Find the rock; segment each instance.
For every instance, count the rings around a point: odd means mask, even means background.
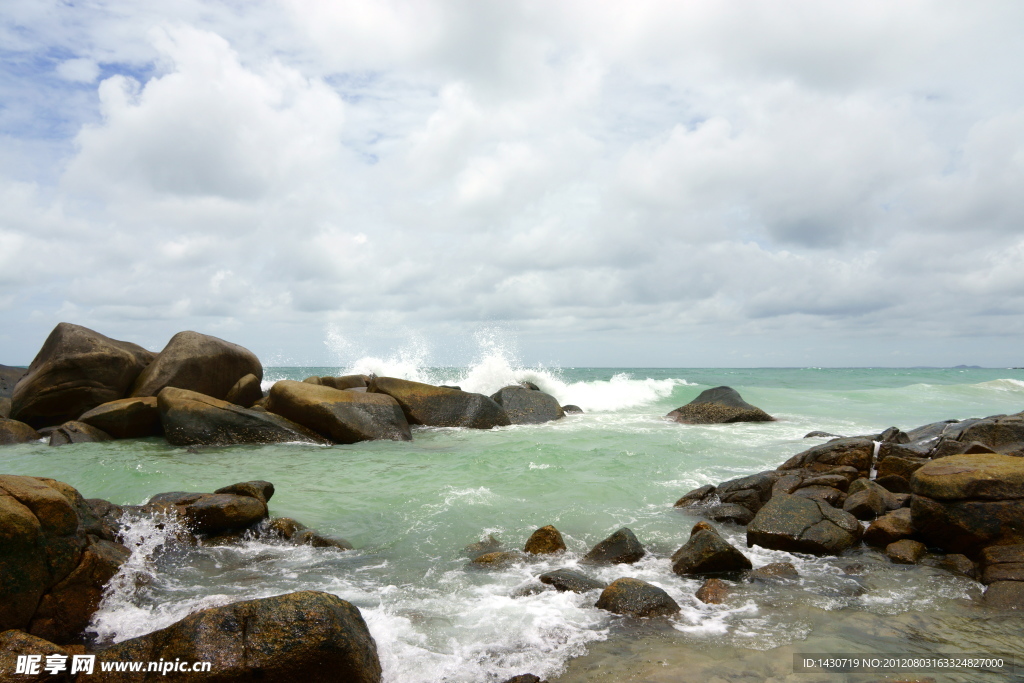
[[[822,431],[816,431],[818,430],[807,433],[803,438],[844,438],[839,435],[834,434]]]
[[[832,487],[812,485],[813,486],[803,486],[795,490],[791,495],[810,499],[820,501],[832,507],[842,506],[847,497],[843,491]]]
[[[74,678],[69,674],[70,667],[64,672],[51,674],[45,670],[47,656],[54,655],[68,658],[64,661],[70,662],[70,651],[42,638],[14,629],[0,632],[0,673],[5,681],[24,683],[70,683]],[[15,674],[19,656],[41,656],[37,674]]]
[[[69,421],[59,426],[50,433],[49,446],[59,446],[73,444],[111,441],[112,437],[103,431],[87,424],[77,421]]]
[[[84,499],[85,504],[90,508],[91,518],[96,520],[93,529],[86,525],[85,531],[106,540],[115,541],[121,532],[121,525],[120,520],[124,512],[124,508],[105,500],[99,499]],[[89,515],[80,515],[80,517],[89,517]]]
[[[850,496],[866,491],[872,491],[877,494],[883,504],[882,512],[898,509],[905,506],[904,503],[907,499],[903,494],[894,494],[890,492],[876,482],[865,478],[862,478],[855,481],[850,485],[849,492]]]
[[[4,418],[0,418],[0,445],[10,445],[35,441],[41,439],[42,435],[29,425],[16,420]]]
[[[910,485],[909,480],[899,475],[889,474],[890,475],[881,476],[876,479],[876,483],[892,493],[899,494],[910,494]]]
[[[695,593],[695,597],[702,602],[709,604],[721,604],[725,602],[730,592],[729,585],[723,580],[716,578],[708,578]]]
[[[144,507],[148,511],[160,511],[179,515],[192,532],[198,534],[214,534],[247,528],[267,517],[268,512],[266,503],[252,496],[220,493],[196,493],[170,492],[154,495]]]
[[[11,399],[14,389],[20,379],[27,374],[29,368],[7,366],[0,364],[0,399]]]
[[[429,385],[395,378],[379,377],[372,379],[368,392],[390,395],[399,403],[409,423],[442,427],[457,427],[483,429],[510,425],[511,421],[503,408],[487,396]]]
[[[591,564],[631,564],[636,562],[646,554],[642,546],[630,529],[623,527],[593,547],[580,562]]]
[[[747,572],[746,576],[751,579],[758,580],[794,579],[799,577],[799,573],[793,564],[788,562],[778,562],[765,565]]]
[[[1024,609],[1024,581],[998,581],[989,585],[983,596],[983,603],[987,606],[994,609],[1011,610],[1019,611]]]
[[[1024,581],[1024,544],[990,546],[982,551],[980,555],[981,572],[981,583],[990,584],[999,581]]]
[[[795,455],[778,468],[780,471],[803,469],[822,472],[836,466],[848,466],[853,467],[864,477],[868,476],[872,466],[874,453],[874,442],[870,439],[858,437],[836,439],[813,447]]]
[[[140,373],[153,360],[153,354],[134,344],[115,340],[83,327],[61,322],[52,331],[28,369],[15,388],[12,397],[11,417],[37,428],[59,424],[76,419],[85,412],[101,404],[124,397]]]
[[[753,519],[754,515],[749,509],[743,506],[735,504],[723,504],[712,506],[707,508],[704,514],[709,518],[717,522],[727,522],[742,525],[746,525]]]
[[[792,495],[780,495],[772,498],[757,514],[754,519],[747,527],[747,541],[748,547],[756,544],[766,548],[820,555],[829,554],[838,554],[860,539],[861,529],[859,522],[850,514],[833,508],[821,502]]]
[[[840,474],[821,474],[805,478],[802,482],[800,488],[811,486],[820,486],[834,488],[844,493],[848,491],[851,482],[847,477]]]
[[[561,407],[564,414],[582,414],[584,411],[578,406],[571,404],[566,405]]]
[[[471,561],[471,565],[476,568],[491,569],[497,569],[504,568],[522,559],[522,556],[518,552],[500,551],[482,554],[478,556]]]
[[[242,482],[223,487],[214,491],[215,494],[233,494],[254,497],[266,505],[275,493],[275,487],[271,482],[260,480],[253,480],[255,481]]]
[[[774,421],[772,417],[760,409],[745,402],[737,391],[727,386],[721,386],[703,391],[699,396],[689,403],[669,413],[667,417],[677,422],[688,424],[709,424]]]
[[[912,491],[911,508],[914,527],[927,544],[952,552],[973,555],[986,546],[1024,543],[1024,458],[995,454],[952,455],[932,462],[916,471],[911,481]]]
[[[139,375],[132,388],[131,397],[158,396],[164,388],[169,387],[196,392],[222,401],[238,381],[249,373],[261,381],[263,376],[263,368],[257,357],[251,352],[240,346],[215,337],[191,331],[184,331],[174,335],[149,366]]]
[[[463,550],[466,555],[473,559],[487,553],[496,552],[502,549],[502,543],[491,534],[487,538],[475,543],[467,545]]]
[[[247,409],[189,390],[167,387],[157,397],[164,433],[169,443],[176,446],[250,444],[292,442],[327,443],[322,437],[302,426],[275,414]]]
[[[977,578],[977,572],[975,564],[963,554],[949,554],[934,559],[931,565],[950,572],[951,573],[973,579]]]
[[[709,523],[701,521],[693,525],[691,529],[690,535],[691,537],[700,531],[710,531],[714,533],[718,533],[717,529]]]
[[[11,405],[11,399],[3,396],[0,400],[0,418],[6,419],[10,417]]]
[[[595,606],[608,611],[637,618],[665,616],[679,612],[680,607],[664,590],[644,581],[632,578],[619,578],[603,590],[599,599]]]
[[[196,612],[166,628],[116,644],[98,654],[94,675],[88,679],[100,681],[193,681],[193,674],[129,673],[101,673],[102,661],[207,661],[217,681],[227,683],[256,680],[275,681],[334,681],[348,683],[380,683],[381,669],[375,644],[357,607],[333,595],[312,590],[241,602]]]
[[[532,554],[550,554],[560,552],[566,550],[566,546],[560,533],[554,526],[549,525],[536,530],[530,537],[526,543],[524,548],[524,552]]]
[[[923,458],[909,458],[894,456],[889,456],[879,460],[877,468],[877,474],[878,478],[890,475],[897,475],[909,481],[914,472],[927,464],[930,460]]]
[[[883,515],[874,520],[864,533],[863,539],[869,546],[884,547],[899,540],[910,537],[913,533],[913,529],[910,508],[902,508]]]
[[[966,444],[973,442],[978,442],[1000,453],[1007,453],[1021,450],[1024,446],[1024,415],[1014,415],[980,420],[962,430],[959,435],[957,440]]]
[[[876,488],[866,488],[848,496],[842,507],[844,511],[848,512],[860,520],[873,520],[887,511],[887,506],[881,495]]]
[[[772,495],[781,494],[791,494],[801,486],[803,482],[803,477],[796,474],[786,474],[782,476],[773,484],[771,493]]]
[[[365,375],[348,375],[339,377],[327,376],[320,378],[321,384],[338,390],[342,390],[367,387],[369,378]]]
[[[691,535],[687,542],[674,553],[671,559],[673,572],[681,576],[740,571],[749,569],[753,566],[748,558],[714,531],[702,529]]]
[[[503,683],[547,683],[547,682],[532,674],[522,674],[508,679]]]
[[[251,372],[240,378],[229,390],[224,399],[229,402],[246,408],[250,408],[258,401],[263,398],[263,393],[261,383],[261,379]]]
[[[123,545],[105,540],[95,540],[87,546],[77,567],[65,578],[54,586],[43,596],[32,619],[29,630],[33,634],[51,641],[63,643],[69,642],[85,630],[102,599],[104,587],[130,555],[129,550]]]
[[[541,391],[520,386],[507,386],[492,395],[491,399],[504,408],[507,415],[512,424],[538,424],[564,418],[564,412],[554,397]]]
[[[675,502],[674,507],[689,507],[705,503],[716,491],[716,487],[712,485],[704,485],[685,494]]]
[[[557,590],[561,592],[568,592],[583,593],[592,590],[605,588],[606,584],[586,576],[580,572],[569,569],[561,569],[539,575],[538,578],[542,583],[553,586]]]
[[[82,414],[78,421],[99,429],[116,439],[137,438],[160,435],[163,433],[156,397],[142,397],[120,399],[105,403]]]
[[[316,548],[323,548],[330,547],[345,551],[353,550],[355,548],[347,540],[329,537],[322,535],[316,531],[311,529],[305,529],[292,536],[291,540],[297,545],[309,545]]]
[[[908,444],[911,440],[909,436],[898,428],[894,426],[883,431],[880,435],[879,441],[887,443],[900,444]]]
[[[286,540],[291,540],[298,534],[308,528],[305,525],[291,518],[285,517],[270,519],[267,524],[267,532],[272,535],[277,536]]]
[[[1003,563],[986,566],[983,570],[980,582],[987,585],[999,581],[1024,581],[1024,563]]]
[[[755,514],[764,503],[768,501],[772,494],[773,485],[783,475],[775,471],[768,471],[731,480],[719,484],[715,491],[721,503],[742,505]]]
[[[926,546],[918,541],[907,539],[902,539],[886,546],[886,554],[894,563],[903,564],[917,564],[924,555],[926,551]]]
[[[980,560],[982,564],[987,566],[992,564],[1013,563],[1024,563],[1024,544],[1016,544],[1012,545],[996,545],[987,547],[982,550],[980,554]]]
[[[409,424],[401,408],[395,399],[385,394],[353,392],[299,382],[284,380],[274,384],[269,393],[268,410],[306,427],[336,443],[348,444],[369,440],[387,439],[408,441],[412,438]]]
[[[311,376],[303,379],[302,382],[308,384],[316,385],[319,386],[323,384],[322,379],[318,376]]]

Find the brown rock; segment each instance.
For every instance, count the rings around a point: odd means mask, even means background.
[[[394,398],[380,393],[363,393],[340,390],[325,386],[285,380],[274,384],[269,393],[268,410],[304,426],[336,443],[346,444],[378,439],[411,440],[410,428],[402,409]]]
[[[778,468],[782,471],[802,469],[823,472],[838,466],[854,467],[863,476],[868,476],[873,462],[874,442],[870,439],[858,437],[836,439],[813,447],[795,455]]]
[[[202,534],[214,534],[247,528],[267,517],[267,504],[252,496],[231,494],[170,492],[154,495],[144,507],[148,511],[158,511],[179,514],[193,533]]]
[[[689,507],[705,503],[711,495],[715,493],[716,487],[712,485],[705,485],[687,493],[677,500],[673,507]]]
[[[888,511],[886,503],[879,491],[875,488],[866,488],[848,496],[842,507],[844,511],[848,512],[860,520],[872,520]]]
[[[1024,498],[1024,458],[997,454],[974,454],[970,455],[956,455],[933,461],[914,472],[911,482],[913,494],[937,500],[1003,500]]]
[[[695,593],[695,597],[702,602],[709,604],[721,604],[725,602],[729,594],[730,590],[729,585],[723,580],[716,578],[708,578]]]
[[[799,573],[793,564],[788,562],[777,562],[765,565],[747,572],[747,577],[756,580],[790,579],[799,577]]]
[[[910,506],[914,528],[923,540],[931,546],[951,552],[973,555],[988,545],[1024,543],[1024,500],[984,500],[940,501],[914,494]]]
[[[14,389],[19,380],[28,372],[28,369],[23,367],[13,367],[0,364],[0,399],[10,399],[13,394]]]
[[[637,562],[646,554],[644,549],[631,530],[623,527],[593,547],[580,562],[587,564],[631,564]]]
[[[187,390],[222,400],[239,380],[246,375],[252,374],[260,381],[263,376],[263,369],[257,357],[245,348],[218,338],[190,331],[175,334],[165,347],[138,377],[132,388],[131,397],[158,396],[165,387]]]
[[[862,532],[859,522],[849,513],[833,508],[822,502],[791,495],[780,495],[772,498],[757,514],[754,519],[747,527],[747,541],[748,547],[756,544],[766,548],[784,550],[791,552],[806,552],[819,555],[828,554],[838,554],[859,540]]]
[[[103,404],[84,413],[78,421],[87,424],[104,432],[117,439],[139,438],[162,435],[162,429],[156,396],[120,399]]]
[[[885,547],[899,540],[910,537],[913,533],[913,528],[910,508],[902,508],[883,515],[872,522],[864,533],[863,540],[869,545],[880,547]]]
[[[911,489],[909,480],[898,475],[891,474],[879,477],[875,480],[878,485],[895,494],[909,494]]]
[[[681,576],[740,571],[752,568],[751,561],[715,531],[701,529],[692,533],[688,541],[674,553],[671,559],[673,572]]]
[[[560,532],[553,526],[549,525],[538,529],[532,534],[526,543],[524,548],[524,552],[532,554],[550,554],[560,552],[566,550],[566,546]]]
[[[879,461],[877,468],[877,474],[878,478],[893,475],[899,476],[909,481],[914,472],[921,468],[930,461],[924,458],[913,458],[907,457],[889,456]]]
[[[620,578],[605,588],[595,606],[608,611],[637,618],[665,616],[679,612],[680,607],[664,590],[641,580],[630,578]]]
[[[46,657],[50,655],[66,656],[69,663],[71,651],[46,640],[19,630],[6,630],[0,634],[0,674],[4,681],[23,683],[70,683],[73,679],[68,670],[61,673],[51,674],[45,671]],[[19,656],[41,656],[37,674],[15,674]]]
[[[910,539],[904,539],[890,544],[886,548],[886,554],[894,563],[905,564],[917,564],[923,556],[927,550],[924,544]]]
[[[564,418],[564,413],[558,401],[552,396],[538,390],[532,390],[522,386],[515,385],[506,387],[492,395],[491,399],[504,408],[512,424],[538,424]]]
[[[101,430],[79,421],[68,421],[50,432],[49,446],[58,446],[85,443],[103,442],[113,440],[110,435]]]
[[[606,584],[591,578],[577,571],[568,569],[560,569],[539,575],[538,578],[541,583],[553,586],[557,590],[561,592],[569,591],[578,593],[582,593],[592,590],[605,588]]]
[[[981,583],[986,584],[990,584],[999,581],[1024,581],[1024,563],[1001,563],[986,566],[982,572]]]
[[[689,403],[669,413],[666,417],[677,422],[688,424],[719,424],[726,423],[775,421],[772,417],[762,410],[744,401],[738,392],[726,385],[703,391],[699,396]]]
[[[478,556],[470,562],[475,568],[496,569],[504,568],[522,559],[522,557],[518,552],[498,551],[483,554]]]
[[[41,439],[42,435],[29,425],[25,423],[12,419],[0,418],[0,445],[9,445],[32,442]]]
[[[491,534],[488,537],[478,542],[468,545],[464,548],[463,552],[472,559],[484,554],[498,551],[502,549],[502,543]]]
[[[369,392],[389,395],[398,402],[409,423],[433,426],[490,429],[497,426],[507,426],[511,423],[504,409],[489,397],[456,389],[443,388],[396,378],[376,377],[370,382]]]
[[[949,554],[936,559],[933,566],[943,569],[951,573],[967,577],[973,579],[977,578],[977,570],[975,564],[963,554]]]
[[[367,387],[369,378],[365,375],[349,375],[337,377],[320,377],[321,384],[335,389],[342,390]]]
[[[810,486],[803,486],[795,490],[792,495],[819,501],[831,506],[836,507],[842,506],[847,497],[843,491],[829,486],[821,486],[814,485]]]
[[[1024,563],[1024,544],[1015,544],[1013,545],[996,545],[987,547],[983,549],[980,555],[980,562],[985,565],[1005,563]]]
[[[225,396],[225,400],[229,402],[246,408],[250,408],[258,401],[263,398],[261,379],[251,372],[240,378],[231,388]]]
[[[1024,582],[1018,581],[999,581],[989,585],[984,594],[983,601],[986,606],[996,609],[1020,611],[1024,609]]]
[[[271,482],[260,480],[236,483],[216,490],[214,493],[219,494],[231,494],[249,496],[257,499],[266,504],[271,499],[275,492],[275,487]]]

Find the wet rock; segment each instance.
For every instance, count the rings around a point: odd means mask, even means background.
[[[886,546],[886,554],[892,562],[900,564],[917,564],[927,551],[926,546],[918,541],[907,539],[902,539]]]
[[[910,508],[902,508],[880,516],[872,522],[864,533],[863,539],[869,546],[884,547],[899,540],[910,537],[913,533],[913,528]]]
[[[10,445],[35,441],[41,439],[42,435],[29,425],[20,421],[4,418],[0,418],[0,445]]]
[[[838,474],[819,474],[821,475],[812,476],[804,479],[801,484],[801,488],[809,486],[821,486],[833,488],[845,493],[848,491],[851,481],[845,476]]]
[[[774,421],[772,417],[759,408],[745,402],[737,391],[727,386],[722,386],[703,391],[699,396],[689,403],[669,413],[667,417],[677,422],[688,424],[711,424]]]
[[[362,441],[385,439],[404,441],[411,440],[410,426],[402,409],[394,398],[381,393],[354,392],[285,380],[274,384],[269,393],[268,410],[306,427],[336,443],[348,444]]]
[[[536,530],[530,537],[526,543],[524,548],[524,552],[532,554],[550,554],[560,552],[566,550],[566,546],[560,532],[553,526],[549,525]]]
[[[743,571],[752,568],[750,560],[713,530],[701,529],[692,534],[686,543],[675,552],[671,559],[673,572],[681,576]]]
[[[584,411],[578,406],[571,404],[569,404],[561,407],[564,414],[582,414]]]
[[[704,513],[708,518],[721,523],[726,522],[741,525],[746,525],[753,519],[754,515],[748,508],[735,504],[723,504],[709,507]]]
[[[163,434],[156,397],[140,397],[120,399],[105,403],[90,410],[79,417],[78,421],[99,429],[116,439],[141,438]]]
[[[773,484],[783,475],[775,471],[767,471],[727,481],[719,484],[715,491],[721,503],[742,505],[755,514],[764,503],[768,501],[772,495]]]
[[[908,444],[911,440],[909,436],[898,428],[894,426],[883,431],[880,436],[879,441],[887,443],[900,444]]]
[[[197,612],[166,628],[116,644],[98,654],[95,674],[88,678],[100,681],[185,681],[194,679],[193,674],[129,673],[101,673],[101,661],[209,661],[215,680],[230,683],[255,680],[276,681],[343,681],[347,683],[380,683],[381,671],[375,643],[356,607],[334,595],[313,591],[303,591],[274,597],[240,602]]]
[[[271,535],[287,540],[291,540],[299,533],[307,529],[305,525],[292,518],[284,517],[269,519],[267,525],[267,533]]]
[[[882,477],[890,475],[897,475],[909,481],[914,472],[922,467],[930,461],[924,458],[911,458],[895,456],[889,456],[879,460],[877,468],[877,476]]]
[[[730,592],[729,585],[723,580],[716,578],[708,578],[695,593],[695,597],[702,602],[709,604],[721,604],[725,602]]]
[[[512,424],[538,424],[564,418],[564,412],[556,399],[552,396],[535,389],[531,389],[521,386],[507,386],[492,395],[491,399],[504,408],[507,415]]]
[[[369,378],[365,375],[348,375],[336,377],[331,376],[320,378],[322,385],[341,390],[360,388],[366,388],[368,384]]]
[[[267,504],[254,496],[218,493],[201,493],[169,492],[154,495],[143,508],[150,512],[163,512],[179,515],[194,534],[215,534],[248,528],[267,517]]]
[[[547,683],[547,682],[532,674],[522,674],[506,680],[504,683]]]
[[[266,504],[271,499],[275,492],[275,487],[271,482],[260,480],[253,480],[255,481],[242,482],[223,487],[214,491],[215,494],[231,494],[249,496],[257,499]]]
[[[176,333],[153,361],[138,377],[132,388],[131,397],[158,396],[164,388],[171,387],[194,392],[222,400],[240,379],[251,373],[260,381],[263,376],[262,364],[252,352],[240,346],[215,337],[191,331]]]
[[[673,507],[689,507],[702,504],[708,501],[710,497],[715,493],[716,487],[712,485],[705,485],[687,493],[677,500]]]
[[[560,569],[542,574],[537,578],[544,584],[550,585],[560,592],[568,592],[583,593],[592,590],[605,588],[607,584],[591,578],[578,571],[567,569]]]
[[[61,322],[52,331],[28,369],[13,391],[11,417],[37,428],[62,424],[101,404],[124,397],[140,373],[153,360],[153,354],[134,344],[115,340],[83,327]]]
[[[169,387],[162,390],[157,400],[164,432],[169,443],[176,446],[252,444],[292,442],[326,443],[325,439],[312,431],[279,415],[248,409],[192,391]]]
[[[302,382],[308,384],[319,386],[323,384],[321,377],[317,376],[311,376],[303,379]]]
[[[532,596],[542,593],[548,590],[548,586],[538,582],[530,582],[512,589],[509,593],[509,597],[514,599]]]
[[[767,580],[784,579],[794,579],[799,577],[799,573],[793,564],[788,562],[777,562],[768,564],[750,571],[745,575],[750,579],[763,581]]]
[[[846,494],[841,490],[827,486],[811,485],[813,486],[802,486],[794,491],[791,495],[810,499],[820,501],[830,506],[835,507],[842,506],[846,498]]]
[[[880,485],[875,481],[864,478],[855,481],[850,485],[849,492],[850,496],[866,491],[871,491],[877,494],[881,500],[883,505],[882,512],[898,509],[905,506],[906,498],[901,494],[893,494]]]
[[[824,431],[820,431],[816,430],[808,433],[802,438],[842,438],[841,435],[832,434]]]
[[[962,430],[956,440],[965,443],[978,442],[997,452],[1006,453],[1021,450],[1024,446],[1024,415],[1014,415],[980,420]]]
[[[913,494],[911,505],[913,524],[923,540],[930,545],[952,552],[973,555],[986,546],[1024,543],[1024,458],[996,454],[953,455],[931,462],[914,473],[911,483]]]
[[[88,505],[92,513],[92,517],[96,519],[96,526],[91,529],[86,526],[86,531],[106,540],[115,541],[121,532],[120,519],[124,512],[123,507],[102,499],[87,499],[83,501]]]
[[[471,565],[475,568],[488,569],[499,569],[507,567],[524,558],[519,553],[507,551],[498,551],[483,554],[478,556],[471,561]]]
[[[772,495],[783,494],[791,494],[801,486],[803,482],[803,477],[797,474],[786,474],[782,476],[773,484],[771,493]]]
[[[662,589],[639,579],[627,578],[620,578],[605,588],[595,606],[611,612],[636,618],[666,616],[680,611],[679,605]]]
[[[876,483],[892,493],[899,494],[910,494],[910,485],[909,480],[899,475],[889,474],[890,475],[881,476],[876,479]]]
[[[860,520],[872,520],[887,512],[886,502],[876,488],[866,488],[848,496],[842,507],[844,511],[848,512]]]
[[[1024,544],[1011,545],[991,546],[983,550],[980,555],[981,575],[981,583],[990,584],[999,581],[1024,581]]]
[[[994,609],[1011,610],[1017,611],[1024,610],[1024,581],[997,581],[988,586],[983,597],[983,603],[987,606]]]
[[[778,468],[782,471],[802,469],[822,472],[838,466],[854,467],[863,477],[867,477],[873,464],[874,444],[873,440],[860,437],[836,439],[813,447],[795,455]]]
[[[792,495],[774,496],[757,514],[754,519],[747,527],[747,544],[792,552],[805,552],[818,555],[840,553],[860,539],[861,529],[859,522],[849,513],[835,509],[821,502]]]
[[[999,581],[1024,581],[1024,563],[1003,563],[985,566],[980,581],[984,584],[990,584]]]
[[[73,444],[103,442],[112,440],[111,436],[105,432],[82,422],[70,421],[59,426],[50,433],[49,446],[60,446]]]
[[[304,529],[292,536],[290,540],[297,545],[307,545],[317,548],[333,548],[344,551],[349,551],[354,549],[353,545],[344,539],[328,537],[321,534],[315,530],[311,529]]]
[[[491,534],[488,537],[478,542],[466,546],[462,551],[472,559],[484,554],[496,552],[502,549],[502,543]]]
[[[641,559],[646,553],[639,541],[630,529],[623,527],[593,547],[580,562],[591,564],[632,564]]]
[[[390,377],[377,377],[371,381],[368,391],[391,396],[399,403],[409,423],[429,426],[489,429],[499,426],[509,426],[511,422],[504,409],[490,398],[485,395],[438,387]]]
[[[695,523],[691,530],[690,535],[691,537],[698,532],[704,530],[710,531],[716,533],[718,533],[717,529],[709,523],[702,521]]]
[[[61,673],[51,674],[45,670],[47,656],[54,655],[65,657],[70,662],[70,651],[42,638],[17,630],[7,630],[0,633],[0,675],[5,676],[2,680],[21,683],[69,683],[74,679],[69,672],[70,667]],[[38,674],[15,674],[19,656],[41,656]]]
[[[229,402],[246,408],[250,408],[258,401],[263,398],[261,379],[254,374],[250,373],[240,378],[229,390],[224,399]]]

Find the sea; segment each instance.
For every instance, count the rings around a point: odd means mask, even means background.
[[[40,442],[0,450],[4,473],[51,477],[73,485],[86,497],[136,505],[163,491],[210,491],[236,482],[261,479],[275,484],[270,515],[292,517],[322,533],[349,540],[353,552],[257,540],[213,547],[181,544],[173,524],[125,518],[125,541],[135,552],[111,583],[89,630],[96,643],[117,642],[162,628],[202,608],[301,590],[327,591],[356,604],[368,624],[388,683],[495,683],[528,672],[557,683],[585,681],[868,681],[872,680],[1014,681],[1006,669],[944,670],[898,669],[890,673],[800,673],[795,663],[804,656],[1015,656],[1024,668],[1024,631],[1017,616],[992,611],[979,604],[980,584],[926,565],[894,565],[875,549],[857,548],[839,557],[816,557],[746,546],[743,528],[717,525],[756,565],[793,562],[801,578],[773,584],[735,582],[725,604],[706,605],[693,597],[702,581],[673,575],[668,557],[685,542],[699,517],[673,507],[678,497],[697,487],[769,469],[824,439],[803,437],[815,429],[839,435],[873,434],[893,425],[905,429],[944,420],[1024,411],[1024,370],[965,368],[609,368],[529,367],[497,349],[464,367],[434,367],[404,358],[363,358],[335,367],[265,367],[264,388],[277,380],[358,373],[395,376],[489,394],[524,380],[584,411],[547,424],[479,430],[414,427],[412,442],[370,442],[326,447],[300,444],[206,448],[191,452],[154,438],[51,448]],[[533,592],[539,573],[573,567],[603,581],[635,576],[665,589],[682,607],[675,617],[635,620],[596,609],[597,593]],[[663,417],[708,388],[722,385],[732,386],[748,401],[778,418],[776,422],[683,426]],[[525,560],[496,571],[471,568],[464,546],[492,536],[510,550],[520,549],[535,528],[556,525],[569,548],[563,555]],[[633,531],[649,553],[634,565],[595,567],[578,564],[589,548],[623,526]]]

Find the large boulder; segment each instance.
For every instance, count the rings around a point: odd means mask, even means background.
[[[911,510],[914,527],[927,544],[947,551],[972,556],[986,546],[1024,543],[1024,458],[997,454],[952,455],[933,461],[916,471],[911,480],[912,493]]]
[[[0,364],[0,399],[6,398],[8,399],[12,397],[14,389],[19,380],[28,372],[28,368],[18,367],[13,367]]]
[[[131,397],[158,396],[165,387],[172,387],[194,391],[218,399],[224,399],[237,382],[246,375],[251,374],[261,381],[264,369],[257,357],[250,351],[240,346],[215,337],[191,331],[184,331],[174,335],[165,347],[139,376],[132,387]]]
[[[777,468],[782,471],[799,469],[824,472],[840,466],[854,467],[863,478],[868,476],[873,464],[875,445],[871,439],[862,437],[850,437],[837,439],[815,446],[793,456]]]
[[[957,440],[965,444],[978,442],[1000,453],[1011,453],[1024,449],[1024,415],[1017,414],[980,420],[960,431]]]
[[[190,672],[101,673],[102,663],[110,661],[152,662],[201,661],[211,663],[211,673],[198,676],[223,683],[258,680],[273,681],[307,681],[347,683],[378,683],[381,679],[381,669],[375,643],[358,609],[335,595],[313,591],[303,591],[274,597],[240,602],[197,612],[166,628],[115,645],[97,654],[96,673],[89,678],[99,681],[193,681],[197,677]]]
[[[679,605],[662,589],[639,579],[629,578],[620,578],[605,588],[595,606],[608,611],[637,618],[667,616],[681,611]]]
[[[410,424],[444,427],[458,427],[484,429],[510,425],[511,421],[503,408],[487,396],[390,377],[376,377],[370,383],[368,392],[389,395],[397,401]]]
[[[409,424],[402,409],[394,398],[382,393],[355,392],[302,382],[284,380],[275,383],[271,389],[266,407],[270,411],[304,426],[336,443],[349,444],[361,441],[385,439],[398,440],[411,440],[411,434]]]
[[[4,418],[0,418],[0,445],[10,445],[40,440],[42,437],[34,428],[27,424],[16,420]]]
[[[147,511],[175,514],[182,518],[189,529],[196,534],[215,534],[248,528],[269,516],[265,498],[245,494],[231,493],[203,493],[169,492],[154,495],[143,508]]]
[[[163,430],[169,443],[180,446],[203,445],[262,444],[288,442],[327,443],[325,439],[308,429],[276,414],[248,409],[189,390],[167,387],[161,391],[157,398]]]
[[[149,437],[162,434],[162,426],[156,397],[135,397],[115,400],[96,407],[83,414],[78,421],[99,429],[117,439]]]
[[[737,391],[728,386],[721,386],[703,391],[699,396],[689,403],[669,413],[665,416],[677,422],[688,424],[708,424],[774,421],[774,418],[759,408],[745,402]]]
[[[671,559],[673,572],[681,576],[699,575],[747,570],[753,567],[749,559],[712,529],[701,528],[694,530],[687,542],[674,553]]]
[[[239,379],[231,388],[225,396],[225,400],[231,403],[247,408],[252,407],[255,403],[263,398],[263,394],[261,382],[261,378],[252,373],[249,373]]]
[[[15,388],[12,397],[11,417],[37,428],[60,424],[77,418],[83,413],[101,404],[125,397],[140,373],[154,360],[152,353],[135,344],[114,340],[84,327],[61,322],[53,330]]]
[[[79,421],[69,421],[50,431],[49,436],[49,446],[59,446],[73,444],[102,442],[112,440],[111,436],[105,432],[92,426]]]
[[[518,385],[505,387],[492,395],[491,399],[504,408],[512,424],[538,424],[563,418],[565,414],[558,401],[551,395]]]
[[[850,547],[860,539],[862,530],[859,521],[849,513],[833,508],[822,502],[791,495],[781,494],[773,497],[757,514],[747,528],[747,546],[758,545],[766,548],[795,552],[803,552],[817,555],[838,554]]]
[[[623,527],[596,545],[582,558],[581,563],[590,564],[631,564],[637,562],[646,554],[643,547],[630,529]]]

